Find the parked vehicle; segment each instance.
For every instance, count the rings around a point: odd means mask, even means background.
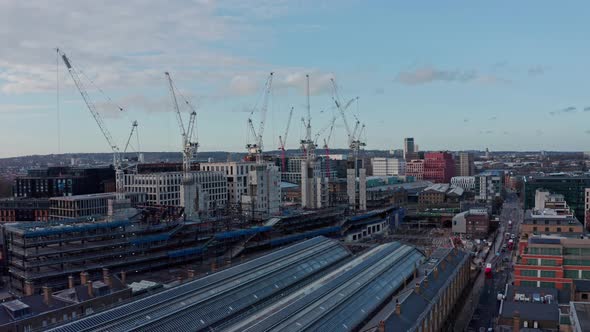
[[[493,275],[492,274],[492,265],[491,263],[487,263],[484,271],[486,278],[491,279]]]

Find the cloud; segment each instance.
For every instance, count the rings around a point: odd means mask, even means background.
[[[510,81],[494,75],[488,74],[481,74],[472,69],[466,70],[451,70],[439,69],[432,66],[426,66],[408,71],[402,71],[398,73],[395,79],[397,82],[408,85],[417,85],[435,82],[447,82],[468,83],[473,82],[483,84],[502,84],[509,83]]]
[[[494,121],[498,119],[498,117],[497,116],[493,116],[489,118],[490,121]]]
[[[375,90],[375,94],[379,95],[383,95],[385,93],[385,89],[381,87],[380,88],[376,88]]]
[[[468,118],[464,118],[463,121],[465,123],[467,123],[471,120]]]
[[[535,133],[537,136],[541,136],[544,135],[544,131],[543,131],[539,129],[538,128],[535,132]]]
[[[503,135],[509,135],[509,132],[507,131],[503,131]]]
[[[590,128],[589,130],[585,130],[585,133],[590,135]]]
[[[552,111],[548,113],[551,115],[557,115],[565,113],[571,113],[576,112],[577,108],[574,106],[569,106],[562,109],[556,111]]]
[[[585,112],[589,112],[590,110],[590,106],[588,106],[584,108],[583,111]]]
[[[495,132],[492,130],[480,130],[479,134],[480,132],[480,134],[489,135],[493,134]]]
[[[528,70],[528,75],[531,76],[539,76],[544,74],[547,68],[541,65],[537,65],[530,67]]]
[[[41,112],[53,109],[55,109],[55,105],[33,104],[0,104],[0,114],[16,113]]]

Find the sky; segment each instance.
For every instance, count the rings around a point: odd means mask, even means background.
[[[366,126],[364,138],[368,149],[402,149],[404,137],[414,137],[421,150],[551,150],[586,151],[590,135],[590,45],[588,41],[590,1],[457,1],[265,0],[130,0],[126,1],[2,0],[0,10],[0,157],[55,153],[110,152],[109,147],[55,50],[58,46],[82,73],[89,93],[117,144],[123,149],[133,121],[137,119],[141,151],[180,151],[181,137],[164,72],[169,71],[178,89],[198,111],[196,128],[201,151],[245,151],[245,144],[252,141],[247,124],[249,116],[259,129],[264,84],[270,72],[274,73],[264,133],[264,150],[276,150],[279,135],[284,135],[290,108],[295,108],[285,148],[296,149],[304,133],[301,119],[306,113],[305,75],[310,74],[310,99],[313,130],[322,141],[327,135],[331,118],[338,115],[330,145],[335,148],[347,146],[347,131],[333,101],[332,77],[336,80],[342,102],[358,97],[344,113],[351,127],[357,119]],[[182,106],[183,118],[188,122],[189,110]]]

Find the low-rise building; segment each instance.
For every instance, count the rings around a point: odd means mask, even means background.
[[[104,216],[109,215],[109,207],[111,212],[113,208],[112,204],[116,199],[117,193],[100,193],[96,194],[78,195],[73,196],[55,197],[49,199],[50,207],[50,220],[77,219],[85,217]],[[123,198],[128,199],[131,207],[146,203],[146,193],[125,193]]]
[[[473,176],[456,176],[451,178],[451,182],[449,183],[453,186],[462,188],[466,191],[474,191],[475,189],[475,177]]]
[[[569,236],[577,236],[583,233],[584,231],[583,225],[579,222],[575,216],[566,214],[560,214],[556,211],[551,209],[545,209],[540,211],[532,210],[526,210],[525,213],[524,218],[520,225],[520,230],[521,236],[529,237],[535,235],[544,234],[548,235],[553,234]]]
[[[583,332],[590,331],[590,303],[586,302],[582,302],[572,301],[570,304],[570,316],[571,332]]]
[[[560,312],[557,300],[558,296],[558,292],[555,288],[545,287],[526,287],[507,285],[507,291],[501,303],[498,324],[501,328],[505,328],[517,331],[527,328],[545,331],[559,331],[560,323]]]
[[[470,209],[470,210],[462,212],[454,216],[452,222],[452,232],[458,234],[462,234],[469,235],[475,237],[480,237],[488,235],[490,224],[490,217],[488,213],[487,209]]]
[[[49,200],[46,198],[9,198],[9,199],[0,199],[0,223],[7,222],[34,221],[45,221],[49,220]]]
[[[406,175],[414,177],[416,181],[420,181],[424,180],[424,160],[420,159],[413,159],[406,162]]]
[[[443,183],[439,183],[430,186],[424,189],[419,195],[419,201],[420,205],[425,206],[446,206],[455,205],[458,207],[461,199],[464,193],[463,189],[459,187],[453,187],[448,184]]]

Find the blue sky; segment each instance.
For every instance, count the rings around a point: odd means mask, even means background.
[[[291,1],[267,0],[219,1],[211,0],[189,1],[85,1],[5,1],[0,2],[0,40],[4,40],[0,55],[0,157],[63,152],[108,152],[108,147],[61,63],[57,74],[55,47],[60,46],[78,67],[126,111],[120,113],[107,105],[101,92],[90,88],[91,97],[99,104],[106,124],[120,145],[124,145],[132,120],[138,120],[142,151],[176,151],[181,143],[163,72],[170,71],[179,88],[197,105],[199,141],[203,150],[245,151],[248,111],[256,105],[268,72],[275,71],[275,86],[269,110],[264,140],[266,150],[276,149],[291,105],[296,110],[286,146],[295,149],[302,132],[300,119],[305,109],[304,74],[311,74],[313,127],[325,128],[334,111],[329,79],[335,77],[345,99],[360,97],[351,109],[367,127],[367,147],[379,149],[401,148],[404,137],[413,136],[421,149],[562,150],[587,150],[586,141],[590,139],[589,50],[588,36],[590,3],[583,1],[496,1],[492,2],[456,1]],[[347,134],[339,118],[331,146],[344,148]],[[60,143],[58,147],[57,75],[60,83]]]

